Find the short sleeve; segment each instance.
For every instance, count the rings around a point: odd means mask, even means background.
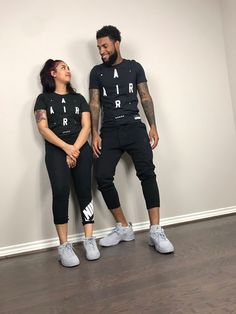
[[[136,69],[137,77],[137,84],[145,82],[147,82],[147,81],[146,77],[145,72],[141,64],[135,61],[134,60]]]
[[[85,98],[80,94],[79,93],[80,101],[80,108],[81,112],[90,112],[90,108]]]
[[[40,94],[37,98],[35,103],[34,110],[34,111],[41,110],[46,110],[47,107],[45,99],[44,94]]]
[[[97,72],[97,66],[93,67],[93,68],[90,73],[89,84],[89,89],[99,89],[99,84]]]

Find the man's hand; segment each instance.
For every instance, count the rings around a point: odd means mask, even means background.
[[[154,149],[155,149],[157,145],[159,140],[159,136],[157,130],[155,126],[152,126],[150,129],[149,134],[150,144],[153,150]]]
[[[94,155],[95,155],[98,159],[101,153],[102,144],[102,140],[100,136],[99,135],[95,135],[94,137],[93,135],[92,142],[92,147]]]

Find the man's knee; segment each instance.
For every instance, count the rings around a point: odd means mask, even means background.
[[[137,173],[137,175],[139,179],[141,182],[142,183],[151,181],[156,180],[156,176],[154,170],[155,169],[150,169],[149,171],[145,171]]]
[[[104,178],[99,177],[101,178],[97,178],[98,189],[103,192],[106,192],[110,190],[114,189],[114,185],[113,180],[107,180],[107,179],[103,177]]]
[[[107,172],[101,169],[101,170],[96,169],[98,170],[95,173],[95,178],[98,185],[98,189],[100,190],[110,186],[110,187],[113,186],[113,182],[114,178],[106,173]]]

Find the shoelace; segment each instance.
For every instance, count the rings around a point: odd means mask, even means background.
[[[64,248],[65,251],[68,252],[72,252],[73,250],[73,245],[71,243],[67,243]]]
[[[108,236],[114,234],[112,233],[116,233],[119,234],[120,232],[119,231],[120,229],[117,225],[108,235]]]
[[[163,229],[159,230],[161,231],[157,230],[152,234],[156,237],[158,237],[159,236],[165,240],[167,239]]]
[[[70,243],[66,243],[65,248],[69,248],[67,249],[72,248],[72,244]]]
[[[92,239],[88,239],[87,241],[89,245],[93,247],[94,249],[96,247],[95,244],[94,240]]]

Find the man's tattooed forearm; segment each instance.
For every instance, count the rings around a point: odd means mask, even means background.
[[[100,99],[99,90],[95,89],[90,89],[90,108],[91,112],[92,130],[97,132],[99,124],[100,108]]]
[[[92,129],[93,131],[97,131],[98,130],[99,122],[99,114],[100,110],[98,108],[90,106],[92,107],[90,107],[91,109],[91,117]]]
[[[142,103],[143,108],[147,119],[150,126],[152,125],[156,125],[155,118],[154,108],[153,104],[152,99],[148,100],[143,100]]]
[[[141,99],[141,103],[143,107],[146,117],[150,126],[153,125],[157,126],[156,125],[155,118],[154,107],[153,102],[148,89],[147,83],[142,83],[138,84],[138,91]]]

